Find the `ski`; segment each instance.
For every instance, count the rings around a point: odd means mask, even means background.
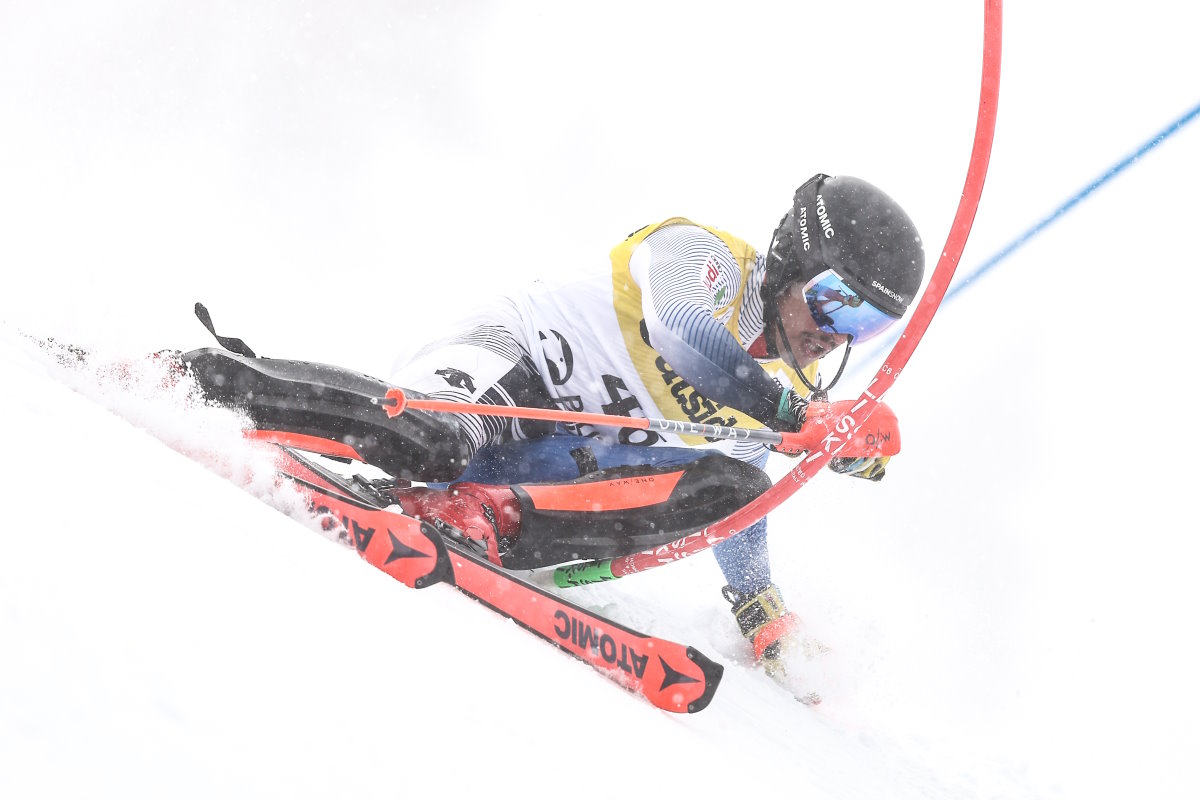
[[[294,448],[277,443],[276,472],[303,493],[324,527],[337,529],[368,563],[412,588],[424,588],[439,583],[448,584],[589,665],[614,682],[639,695],[660,709],[678,713],[695,713],[709,706],[722,676],[723,667],[691,647],[628,628],[547,591],[495,565],[454,539],[454,529],[439,531],[431,525],[387,508],[388,499],[375,484],[357,476],[350,479],[321,465]]]
[[[248,430],[245,437],[273,450],[275,473],[299,491],[326,531],[337,530],[339,537],[351,544],[365,561],[411,588],[424,588],[440,583],[448,584],[592,667],[621,686],[641,696],[658,708],[677,713],[695,713],[709,706],[722,677],[724,667],[692,647],[636,631],[549,592],[494,564],[468,548],[468,541],[452,528],[439,529],[389,508],[392,504],[380,485],[356,475],[349,478],[322,465],[306,452],[350,463],[363,463],[362,455],[343,443],[294,433]],[[47,338],[27,337],[68,369],[90,363],[90,350]],[[114,365],[111,372],[119,379],[128,378],[129,366],[122,362]],[[150,355],[151,359],[172,363],[174,350]],[[166,373],[165,382],[175,380],[172,372]]]

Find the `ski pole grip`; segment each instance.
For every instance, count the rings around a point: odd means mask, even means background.
[[[808,440],[810,437],[803,436],[797,432],[779,432],[780,442],[772,446],[775,451],[787,455],[798,455],[809,450],[812,445]]]
[[[383,407],[389,418],[394,418],[403,412],[407,406],[407,399],[402,389],[393,387],[389,389],[382,400],[376,401]]]

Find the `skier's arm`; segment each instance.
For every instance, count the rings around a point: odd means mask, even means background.
[[[654,232],[635,250],[630,264],[642,291],[643,307],[650,344],[662,355],[671,368],[707,398],[742,411],[767,424],[775,423],[783,390],[715,317],[714,285],[720,282],[734,292],[740,287],[741,273],[724,243],[710,232],[694,226],[674,225]]]

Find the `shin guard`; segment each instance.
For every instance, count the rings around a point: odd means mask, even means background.
[[[411,481],[448,482],[462,474],[472,453],[472,447],[453,416],[411,410],[391,419],[379,403],[390,387],[380,380],[343,368],[310,362],[250,357],[215,348],[204,348],[181,355],[207,401],[245,411],[257,431],[286,433],[336,443],[355,457],[398,478]],[[331,449],[328,454],[347,452]]]

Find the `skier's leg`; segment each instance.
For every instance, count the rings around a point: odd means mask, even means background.
[[[765,518],[736,536],[715,547],[714,552],[728,582],[722,593],[728,602],[743,635],[750,641],[756,658],[769,674],[783,676],[786,672],[786,661],[800,646],[798,639],[799,618],[788,610],[778,587],[771,582],[767,545],[767,525]],[[808,701],[815,702],[815,696]]]
[[[653,448],[606,444],[578,436],[552,436],[532,441],[503,443],[481,450],[461,481],[440,494],[421,489],[394,493],[405,510],[461,530],[484,531],[469,537],[483,540],[492,555],[494,542],[500,544],[495,560],[507,567],[528,568],[564,563],[585,558],[614,557],[665,544],[715,521],[746,504],[771,484],[759,468],[711,451],[682,448]]]
[[[181,355],[207,401],[238,408],[248,415],[255,430],[285,433],[344,445],[362,460],[409,481],[424,476],[448,481],[460,473],[471,454],[469,444],[454,417],[417,412],[390,419],[380,401],[391,387],[377,379],[336,366],[301,361],[250,357],[215,348],[205,348]]]
[[[677,466],[691,463],[712,452],[696,448],[648,447],[604,443],[578,436],[553,436],[531,442],[511,442],[482,448],[475,456],[461,480],[468,482],[500,485],[517,483],[570,481],[601,469],[623,466]],[[743,595],[752,597],[772,585],[767,542],[767,523],[765,518],[735,536],[714,547],[714,554],[728,584]],[[752,463],[761,470],[766,460],[765,454]]]
[[[767,541],[767,522],[765,517],[735,536],[713,547],[714,555],[729,586],[744,595],[753,596],[772,584]],[[768,455],[765,451],[752,462],[761,469],[765,467]]]
[[[771,486],[768,476],[754,466],[712,451],[682,465],[611,467],[562,484],[520,484],[513,487],[521,507],[521,533],[505,560],[507,567],[528,568],[577,560],[626,555],[667,544],[717,521],[747,504]]]
[[[746,596],[753,596],[772,584],[767,541],[767,519],[763,518],[735,536],[715,546],[712,551],[729,586]]]
[[[786,661],[800,646],[798,639],[799,618],[787,609],[779,588],[772,582],[767,539],[767,517],[712,549],[728,585],[722,590],[743,635],[750,641],[756,658],[768,673],[777,677],[786,677]],[[819,698],[812,694],[805,702],[819,702]],[[765,454],[759,463],[763,465],[766,459]]]
[[[409,409],[393,419],[379,401],[394,384],[414,395],[489,404],[549,406],[533,363],[510,335],[506,348],[482,346],[460,338],[433,344],[400,373],[393,385],[343,368],[309,362],[249,357],[214,348],[198,350],[181,356],[207,400],[243,409],[257,430],[283,432],[345,445],[358,457],[392,475],[410,481],[449,481],[459,477],[477,448],[502,436],[538,434],[550,430],[544,422],[522,427],[504,418],[425,412]],[[492,340],[500,336],[490,329],[486,333]]]

